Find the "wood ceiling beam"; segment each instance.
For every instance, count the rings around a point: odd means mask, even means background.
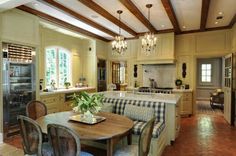
[[[229,26],[222,26],[220,27],[207,28],[203,30],[201,30],[199,29],[186,31],[182,31],[181,34],[197,33],[200,32],[215,31],[220,30],[231,29],[231,27]]]
[[[154,33],[155,34],[159,34],[170,33],[175,32],[174,29],[166,29],[162,30],[159,30]],[[138,36],[144,36],[145,34],[145,32],[141,32],[143,33],[138,33]]]
[[[206,28],[206,26],[208,15],[210,5],[210,1],[212,0],[202,0],[201,16],[200,30],[205,30]]]
[[[233,26],[236,22],[236,13],[229,24],[230,27],[234,27]]]
[[[137,19],[145,25],[145,27],[149,29],[149,31],[156,33],[158,31],[155,28],[150,22],[141,12],[135,5],[131,0],[119,0],[134,16],[136,16]]]
[[[61,4],[56,2],[53,0],[42,0],[44,1],[50,5],[56,8],[57,9],[61,10],[66,13],[80,21],[81,21],[97,29],[114,37],[118,35],[118,34],[108,29],[93,21],[72,10],[66,7]]]
[[[119,26],[126,31],[132,35],[135,36],[137,35],[137,33],[125,24],[117,19],[117,18],[112,15],[107,11],[97,4],[98,3],[93,2],[93,0],[77,0],[89,8],[101,15],[105,18],[107,19],[118,26]]]
[[[172,5],[170,1],[171,0],[161,0],[162,3],[171,22],[174,28],[175,32],[175,33],[179,34],[181,32],[177,18]]]
[[[22,5],[23,6],[16,7],[21,10],[37,16],[43,19],[48,21],[59,25],[66,28],[80,33],[88,36],[102,40],[107,42],[111,40],[109,40],[107,39],[90,32],[81,28],[75,26],[66,22],[51,16],[42,12],[38,11],[26,6]]]

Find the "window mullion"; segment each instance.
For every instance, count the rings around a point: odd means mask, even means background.
[[[59,50],[60,49],[56,48],[56,71],[57,77],[56,75],[57,79],[57,87],[59,88],[60,87],[59,82],[59,71],[60,73],[59,68]]]

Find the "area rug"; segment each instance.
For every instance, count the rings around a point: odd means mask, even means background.
[[[210,105],[210,102],[208,101],[198,101],[196,102],[197,106],[197,114],[202,114],[217,115],[223,115],[223,110],[222,110],[218,108],[216,108],[212,109]]]

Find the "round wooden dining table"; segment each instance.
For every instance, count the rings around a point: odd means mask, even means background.
[[[74,115],[76,115],[77,114],[71,111],[66,111],[68,112],[60,112],[46,115],[37,119],[36,121],[40,126],[42,130],[42,132],[46,134],[47,132],[47,125],[50,124],[58,124],[63,125],[72,129],[78,133],[80,137],[81,140],[89,140],[93,141],[102,140],[106,140],[107,152],[107,156],[112,156],[113,152],[114,145],[122,139],[122,138],[127,137],[128,144],[132,144],[132,135],[133,121],[128,118],[124,116],[118,115],[113,113],[101,112],[95,115],[101,116],[107,118],[103,121],[93,125],[72,121],[69,118]]]

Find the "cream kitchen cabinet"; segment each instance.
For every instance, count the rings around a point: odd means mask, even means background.
[[[42,101],[47,106],[48,114],[63,111],[67,111],[72,110],[72,106],[71,105],[73,101],[71,100],[69,96],[71,96],[75,93],[77,93],[81,91],[85,91],[89,93],[92,93],[96,91],[96,89],[92,87],[86,87],[84,88],[77,88],[65,89],[57,90],[53,92],[44,92],[40,94],[40,101]]]
[[[193,111],[193,107],[192,102],[193,104],[192,100],[193,102],[192,90],[188,89],[190,90],[186,90],[177,89],[173,90],[174,95],[175,94],[179,94],[181,95],[180,110],[180,115],[184,116],[188,115],[188,116],[192,115]]]
[[[156,35],[157,39],[157,44],[155,49],[151,54],[147,56],[144,52],[144,51],[141,46],[141,44],[142,38],[139,39],[140,43],[137,54],[137,61],[139,61],[141,63],[161,63],[170,62],[174,62],[175,57],[174,52],[174,33],[167,33],[169,34],[164,34]]]
[[[42,101],[47,107],[48,114],[57,112],[61,111],[61,106],[64,101],[64,94],[53,94],[49,95],[46,95],[40,96],[40,101]]]
[[[177,137],[178,137],[180,129],[180,105],[181,101],[179,101],[175,104],[168,104],[167,102],[167,111],[166,109],[167,115],[166,113],[167,117],[167,122],[168,136],[167,134],[168,140],[170,140],[170,144],[173,144]],[[169,145],[169,142],[168,143]]]

